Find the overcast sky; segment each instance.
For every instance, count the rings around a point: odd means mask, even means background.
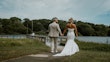
[[[50,19],[54,17],[58,17],[58,18],[63,20],[67,20],[71,17],[72,17],[76,20],[81,20],[85,22],[89,22],[97,24],[101,24],[110,25],[110,0],[0,0],[0,18],[9,18],[14,16],[24,19],[22,18],[38,19],[47,18],[45,19]]]

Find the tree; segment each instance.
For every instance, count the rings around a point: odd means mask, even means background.
[[[36,20],[38,21],[43,25],[46,30],[48,29],[48,26],[51,22],[51,20],[47,19],[38,19],[40,20]]]
[[[78,32],[80,32],[82,35],[87,36],[93,36],[94,30],[89,24],[85,24],[81,22],[77,22],[80,24],[77,24]]]
[[[94,27],[95,32],[96,36],[107,36],[107,32],[108,30],[106,26],[101,24],[102,25],[97,25],[97,23]]]
[[[21,19],[17,17],[11,17],[10,19],[12,23],[21,23]]]
[[[27,34],[25,33],[29,34],[32,33],[32,20],[33,22],[33,31],[37,34],[47,34],[45,33],[48,29],[48,26],[52,21],[48,19],[37,19],[31,20],[28,18],[26,18],[22,20],[20,18],[16,17],[12,17],[8,19],[5,18],[1,19],[0,17],[0,34]],[[76,25],[78,29],[78,33],[83,36],[110,36],[110,26],[108,26],[101,24],[95,24],[86,22],[78,21],[74,20]],[[62,31],[64,30],[67,23],[67,22],[63,20],[59,20],[59,24]]]
[[[110,36],[110,26],[108,27],[108,31],[107,35]]]
[[[65,21],[59,20],[59,24],[62,31],[65,29],[67,22]]]
[[[20,18],[14,17],[9,18],[11,19],[1,19],[2,29],[3,31],[2,32],[6,34],[25,34],[26,32],[26,28],[22,23]]]
[[[36,34],[41,34],[39,33],[44,34],[45,34],[47,30],[47,29],[43,26],[47,24],[44,22],[44,24],[40,22],[42,21],[37,20],[33,20],[33,26],[34,30],[33,28],[34,32],[36,32]],[[46,27],[47,27],[48,26],[46,26]]]
[[[32,23],[30,19],[26,18],[22,19],[24,20],[23,24],[27,29],[27,34],[33,33],[32,32],[31,27],[32,29]]]
[[[110,36],[110,30],[109,28],[107,35]]]
[[[0,34],[4,33],[1,31],[3,31],[2,24],[2,19],[0,17]]]

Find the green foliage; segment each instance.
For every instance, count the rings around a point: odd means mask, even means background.
[[[86,36],[107,36],[109,27],[105,25],[101,24],[96,24],[84,22],[78,21],[77,24],[78,31],[81,35]]]
[[[1,34],[3,30],[2,26],[1,19],[0,20],[0,32]]]
[[[77,28],[79,32],[83,35],[88,36],[92,36],[94,32],[94,30],[91,25],[84,23],[77,22],[80,24],[77,24]]]
[[[21,23],[21,19],[20,19],[16,17],[12,17],[9,19],[3,19],[1,20],[2,26],[2,31],[1,35],[2,33],[9,34],[25,34],[26,33],[26,29],[28,29]]]
[[[108,31],[107,33],[109,34],[106,35],[110,36],[110,26],[109,25]]]
[[[108,33],[107,35],[110,36],[110,30],[109,28]]]
[[[107,36],[108,27],[105,27],[107,26],[100,24],[102,25],[95,25],[94,27],[96,36]]]
[[[59,20],[59,24],[62,31],[65,29],[67,22],[62,20]]]
[[[27,18],[24,18],[22,21],[20,18],[16,17],[12,17],[9,19],[4,19],[6,18],[2,19],[0,17],[0,34],[31,34],[32,32],[32,21],[33,23],[33,32],[37,33],[35,34],[40,34],[47,35],[47,33],[46,33],[48,30],[48,26],[52,21],[48,19],[37,19],[31,20]],[[78,30],[78,34],[81,36],[110,36],[110,26],[108,26],[101,24],[96,24],[90,23],[79,21],[74,20],[74,22],[76,25]],[[67,22],[63,20],[59,20],[59,24],[61,28],[62,32],[64,30],[67,23]]]

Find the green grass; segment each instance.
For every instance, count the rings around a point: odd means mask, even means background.
[[[32,54],[40,53],[49,52],[50,48],[46,46],[44,45],[46,44],[44,44],[40,41],[33,39],[0,39],[0,61],[8,59],[17,57],[25,55]]]
[[[43,53],[48,53],[50,50],[51,49],[41,42],[37,40],[33,39],[0,39],[0,61],[8,59],[17,57],[26,55],[30,54]],[[88,42],[84,42],[76,40],[75,40],[78,45],[80,49],[81,50],[77,53],[71,56],[67,57],[62,57],[54,58],[50,57],[53,58],[48,61],[49,62],[110,62],[110,44],[103,44]],[[62,45],[64,45],[63,43]]]
[[[60,58],[53,59],[55,60],[50,60],[50,62],[110,62],[110,44],[106,45],[108,44],[103,44],[88,42],[83,42],[76,40],[76,42],[78,45],[80,49],[81,50],[77,53],[69,57],[65,57],[58,59]],[[63,43],[62,45],[64,45]]]
[[[95,51],[89,51],[85,50],[87,51],[83,50],[79,50],[81,51],[69,57],[65,57],[53,59],[48,62],[110,62],[110,52],[103,52],[99,51],[101,52]]]
[[[99,51],[110,52],[110,44],[102,44],[98,43],[88,42],[80,41],[76,40],[76,42],[81,50],[85,50],[89,51],[87,50],[92,51]]]

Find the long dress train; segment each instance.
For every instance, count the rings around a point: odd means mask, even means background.
[[[72,29],[68,28],[67,39],[67,41],[64,48],[61,53],[59,53],[52,56],[69,56],[73,54],[74,54],[79,51],[79,47],[78,46],[74,40],[75,38],[74,29]]]

